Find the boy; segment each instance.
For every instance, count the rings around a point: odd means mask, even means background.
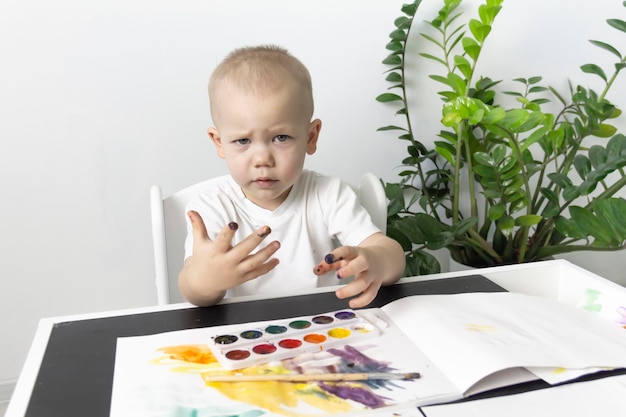
[[[349,303],[352,308],[364,307],[373,300],[381,286],[395,283],[404,271],[405,261],[401,246],[376,228],[350,188],[338,179],[303,170],[305,156],[315,153],[321,125],[320,119],[313,119],[313,101],[310,74],[302,63],[283,49],[273,45],[236,49],[216,68],[209,81],[209,96],[214,127],[207,130],[220,158],[225,159],[230,175],[218,178],[215,185],[189,204],[185,264],[179,276],[179,289],[189,302],[202,306],[216,304],[227,294],[238,295],[292,293],[335,283],[337,279],[355,276],[354,280],[335,292],[338,298],[354,297]],[[277,239],[256,250],[270,233]],[[280,260],[272,257],[280,249]],[[344,246],[336,247],[336,239]]]

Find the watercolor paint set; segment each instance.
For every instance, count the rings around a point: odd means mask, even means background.
[[[254,365],[258,365],[289,358],[305,353],[312,353],[326,350],[330,348],[351,344],[380,335],[380,329],[371,322],[351,309],[345,309],[319,315],[298,317],[267,322],[248,323],[229,327],[227,331],[222,330],[211,337],[210,347],[217,360],[224,368],[232,370],[239,369]]]

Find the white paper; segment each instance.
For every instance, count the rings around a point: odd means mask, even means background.
[[[617,325],[578,308],[562,304],[550,299],[514,293],[467,293],[452,295],[428,295],[408,297],[392,302],[382,308],[394,321],[451,380],[466,394],[481,391],[480,387],[470,389],[485,376],[504,369],[522,367],[546,368],[544,372],[560,373],[560,368],[577,369],[596,367],[626,367],[626,331]]]

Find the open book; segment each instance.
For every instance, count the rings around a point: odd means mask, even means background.
[[[231,325],[118,339],[110,416],[201,415],[278,416],[371,415],[407,415],[411,407],[454,401],[478,392],[539,378],[554,384],[600,370],[626,367],[626,331],[617,325],[586,311],[548,299],[512,293],[467,293],[452,295],[416,295],[396,300],[380,308],[358,310],[359,315],[381,330],[376,337],[291,358],[236,370],[224,369],[208,346],[217,329],[223,335],[236,334],[241,325]],[[318,372],[394,372],[399,373],[420,372],[421,378],[412,380],[324,382],[210,382],[210,376],[225,374],[263,375]],[[247,324],[260,329],[278,324],[267,321]]]
[[[626,331],[618,325],[584,310],[545,298],[513,293],[467,293],[455,295],[429,295],[409,297],[392,302],[381,309],[434,364],[454,386],[457,399],[485,391],[535,379],[542,379],[551,384],[572,380],[583,375],[609,369],[626,367]],[[431,402],[427,397],[420,404]]]

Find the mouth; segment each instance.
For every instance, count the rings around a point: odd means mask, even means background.
[[[269,178],[264,177],[262,178],[258,178],[254,180],[254,183],[261,188],[268,188],[272,186],[279,181]]]

